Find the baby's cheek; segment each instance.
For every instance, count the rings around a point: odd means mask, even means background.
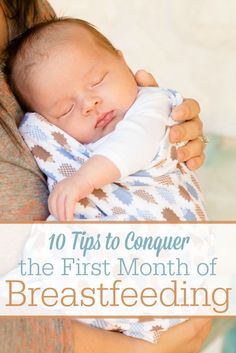
[[[131,105],[133,104],[137,97],[138,91],[138,87],[133,75],[132,74],[128,82],[127,83],[127,95],[129,98],[129,100]]]
[[[123,90],[122,88],[122,93],[120,96],[120,107],[117,107],[120,109],[125,112],[130,108],[136,99],[137,95],[137,91],[132,87],[126,87],[124,86]]]
[[[130,87],[129,91],[127,95],[127,101],[128,109],[132,106],[135,101],[137,97],[138,92],[137,87],[137,86],[136,84],[134,88],[134,86]]]

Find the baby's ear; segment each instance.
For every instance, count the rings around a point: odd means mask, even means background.
[[[127,64],[124,56],[122,51],[121,51],[117,49],[117,54],[121,60],[122,61],[126,64]]]
[[[117,49],[116,50],[116,51],[119,57],[125,61],[125,59],[122,51]]]
[[[123,54],[121,50],[117,49],[116,50],[118,55],[123,58]]]

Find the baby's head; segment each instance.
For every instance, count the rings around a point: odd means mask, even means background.
[[[126,63],[120,51],[116,50],[108,40],[90,24],[85,21],[74,19],[57,19],[37,25],[12,42],[8,50],[5,71],[13,91],[23,106],[29,111],[35,111],[42,115],[50,122],[62,129],[82,143],[89,143],[97,140],[112,131],[135,100],[137,93],[137,86],[133,75]]]

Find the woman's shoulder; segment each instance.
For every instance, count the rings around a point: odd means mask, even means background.
[[[23,150],[19,150],[19,146],[16,145],[0,123],[0,208],[0,220],[9,220],[13,221],[28,220],[45,220],[48,215],[47,202],[48,193],[46,181],[36,164],[30,152],[25,146]],[[20,143],[24,144],[19,134],[16,124],[13,122],[8,121],[11,132]]]
[[[1,120],[7,121],[6,124],[9,120],[13,120],[18,124],[23,114],[19,104],[14,96],[7,83],[3,73],[1,69],[0,70],[0,120],[3,121]]]
[[[24,143],[19,133],[17,123],[20,119],[22,114],[20,107],[14,97],[11,93],[6,83],[2,74],[0,73],[0,161],[0,220],[43,220],[48,216],[47,203],[47,187],[46,182],[42,174],[38,168],[32,155]]]

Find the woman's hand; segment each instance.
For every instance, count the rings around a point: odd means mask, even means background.
[[[93,328],[78,322],[73,322],[74,349],[74,353],[153,353],[198,353],[210,331],[211,327],[211,319],[199,319],[195,318],[189,320],[170,329],[162,334],[157,344],[152,344],[143,340],[129,337],[117,332],[114,332]]]
[[[170,142],[175,143],[185,141],[190,141],[184,146],[179,148],[177,154],[179,162],[186,162],[189,169],[194,170],[199,168],[203,163],[205,158],[204,153],[205,144],[200,137],[201,137],[203,133],[202,122],[199,117],[200,109],[199,104],[195,100],[191,99],[185,99],[182,104],[174,108],[171,115],[173,119],[178,121],[182,121],[181,125],[176,125],[170,128]]]
[[[182,121],[182,123],[178,125],[174,126],[170,128],[170,142],[173,143],[189,141],[185,146],[179,148],[177,154],[178,160],[181,162],[186,162],[189,169],[194,170],[199,168],[203,163],[205,158],[204,153],[205,145],[201,138],[203,132],[202,123],[199,117],[200,109],[199,104],[195,100],[191,99],[185,99],[183,103],[174,108],[172,112],[172,118],[178,121]],[[139,86],[159,86],[155,80],[151,74],[143,70],[139,70],[135,75],[136,81]]]

